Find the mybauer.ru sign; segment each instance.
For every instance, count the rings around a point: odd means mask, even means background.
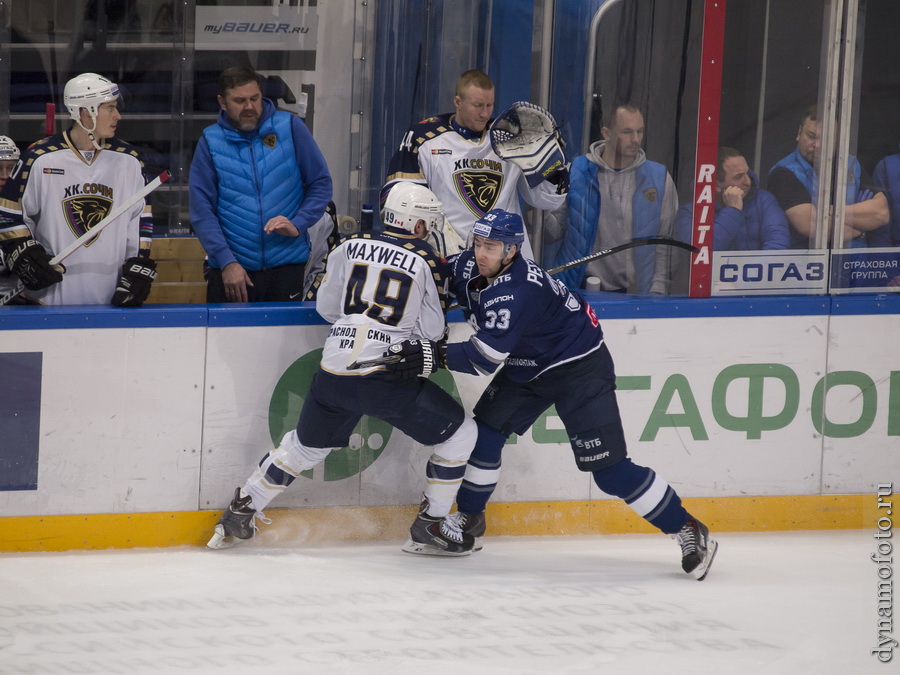
[[[269,50],[316,50],[317,18],[316,7],[302,6],[297,7],[279,6],[255,7],[233,6],[197,6],[195,20],[195,50],[233,50],[237,48]]]

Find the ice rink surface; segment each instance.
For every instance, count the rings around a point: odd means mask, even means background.
[[[900,649],[890,663],[881,663],[869,652],[877,647],[877,565],[870,560],[876,543],[870,531],[719,533],[720,551],[708,578],[699,583],[680,571],[678,544],[663,535],[616,535],[565,537],[487,537],[484,550],[465,558],[431,558],[402,553],[397,543],[307,547],[265,539],[225,551],[186,548],[0,555],[0,672],[7,674],[97,674],[190,673],[366,675],[479,674],[499,675],[616,673],[620,674],[847,675],[900,672]]]

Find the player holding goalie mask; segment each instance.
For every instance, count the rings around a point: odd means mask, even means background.
[[[554,121],[548,112],[529,103],[516,103],[496,119],[492,118],[494,103],[494,86],[489,76],[477,69],[462,74],[457,83],[454,99],[455,111],[426,119],[412,126],[389,164],[387,180],[381,195],[382,205],[392,185],[399,181],[411,181],[429,187],[443,204],[447,224],[435,239],[441,254],[450,255],[462,250],[475,221],[497,208],[521,215],[519,196],[536,209],[553,210],[565,204],[568,181],[561,141]],[[535,258],[526,236],[522,253],[529,258]]]

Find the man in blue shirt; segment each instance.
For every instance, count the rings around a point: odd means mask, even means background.
[[[325,159],[302,120],[287,112],[276,110],[273,101],[263,98],[260,75],[248,68],[229,68],[220,75],[218,101],[221,108],[217,123],[205,129],[194,154],[190,172],[190,204],[191,224],[209,258],[207,302],[303,301],[304,267],[310,256],[309,229],[322,219],[332,195],[332,183]]]
[[[713,248],[717,251],[769,250],[789,248],[789,228],[786,217],[773,194],[759,188],[757,175],[750,169],[743,155],[733,148],[721,147],[719,151],[716,180],[717,184],[717,197],[714,207],[715,211],[713,232],[714,240]],[[675,225],[676,237],[683,241],[690,242],[693,223],[694,204],[690,202],[679,209]]]
[[[479,434],[457,499],[458,513],[448,517],[457,520],[462,530],[475,538],[474,550],[479,550],[485,529],[485,506],[498,482],[502,448],[511,433],[522,434],[553,404],[566,428],[579,470],[591,473],[598,488],[621,499],[654,526],[676,538],[682,547],[682,569],[701,581],[706,575],[718,548],[705,526],[686,511],[674,489],[651,469],[633,463],[627,454],[625,437],[616,399],[614,366],[595,313],[584,300],[519,252],[525,230],[519,215],[497,209],[491,211],[473,225],[474,245],[453,260],[452,292],[477,329],[468,341],[444,345],[426,340],[406,341],[393,345],[387,355],[401,358],[387,366],[400,377],[428,374],[442,366],[455,371],[479,375],[496,374],[473,410]]]

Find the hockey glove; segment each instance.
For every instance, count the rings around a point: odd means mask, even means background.
[[[120,307],[138,307],[142,305],[149,295],[152,283],[157,276],[155,260],[147,258],[133,257],[126,260],[122,268],[122,274],[112,298],[111,304]]]
[[[8,254],[6,261],[7,266],[17,275],[27,289],[32,290],[40,290],[62,281],[65,268],[62,264],[50,265],[52,257],[36,239],[26,239]]]
[[[445,345],[426,339],[419,340],[408,340],[392,345],[384,354],[384,358],[401,356],[399,360],[386,363],[386,369],[399,380],[407,380],[422,375],[427,376],[434,372],[440,367],[445,367]]]
[[[569,189],[569,171],[568,166],[563,166],[547,177],[547,181],[556,186],[556,193],[560,195],[568,194]]]
[[[527,180],[529,186],[533,188],[556,173],[565,165],[564,144],[554,118],[547,110],[528,102],[515,102],[492,123],[489,134],[493,150],[500,157],[513,163],[521,169]]]

